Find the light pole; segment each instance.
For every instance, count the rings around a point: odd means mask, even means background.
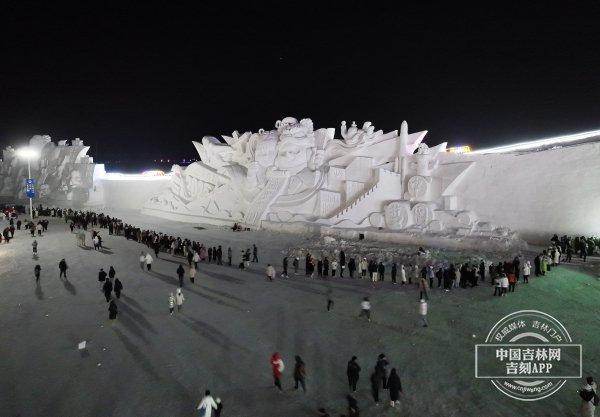
[[[28,177],[26,183],[26,193],[29,197],[29,201],[30,215],[31,221],[33,221],[33,207],[32,200],[34,195],[33,180],[31,177],[31,160],[36,158],[39,156],[38,152],[34,149],[30,147],[25,147],[17,150],[16,153],[18,157],[22,158],[27,160],[28,172]],[[28,188],[31,187],[31,190]]]

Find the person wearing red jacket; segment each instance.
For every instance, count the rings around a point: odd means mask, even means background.
[[[513,292],[515,291],[515,287],[517,280],[517,279],[516,275],[512,272],[511,272],[507,274],[507,275],[509,283],[509,292]]]
[[[282,388],[280,380],[281,376],[284,369],[284,364],[278,352],[275,352],[271,357],[271,362],[272,372],[274,380],[274,385],[282,392]]]

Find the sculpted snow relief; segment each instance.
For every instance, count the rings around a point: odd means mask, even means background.
[[[256,133],[234,131],[231,136],[223,136],[224,143],[213,137],[205,137],[194,145],[201,159],[185,168],[174,165],[171,186],[144,204],[143,212],[167,217],[186,218],[222,224],[238,222],[252,228],[259,228],[264,222],[309,224],[348,229],[376,228],[381,230],[468,235],[507,236],[506,229],[499,229],[487,222],[479,222],[475,213],[460,209],[460,198],[451,192],[473,163],[445,159],[446,142],[431,148],[422,142],[427,132],[408,133],[407,123],[403,122],[400,131],[385,133],[366,121],[360,129],[354,121],[349,128],[345,122],[340,123],[342,139],[334,139],[335,129],[329,128],[314,129],[312,120],[287,117],[276,122],[272,130],[261,129]]]

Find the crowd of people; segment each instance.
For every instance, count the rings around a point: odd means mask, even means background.
[[[478,263],[471,261],[456,264],[432,260],[422,247],[415,254],[418,261],[406,265],[348,254],[342,249],[333,257],[325,256],[318,259],[307,252],[304,261],[304,275],[311,278],[334,279],[347,277],[353,279],[368,279],[374,283],[388,280],[394,284],[413,286],[418,290],[418,313],[422,327],[428,327],[427,313],[431,290],[437,286],[440,290],[451,291],[457,288],[469,288],[481,285],[487,281],[494,287],[494,296],[504,296],[514,291],[518,282],[529,283],[530,276],[543,277],[562,262],[570,262],[574,253],[584,260],[595,251],[598,241],[594,238],[558,236],[554,235],[548,248],[539,253],[532,262],[517,256],[508,262],[486,263],[482,258]],[[193,285],[200,261],[223,265],[225,256],[227,265],[234,266],[231,246],[225,252],[221,245],[213,246],[151,230],[146,230],[101,213],[68,209],[46,209],[40,206],[35,212],[40,215],[63,218],[75,235],[89,230],[95,250],[103,250],[101,230],[107,228],[109,235],[121,236],[147,246],[148,250],[139,253],[140,270],[151,272],[154,259],[164,252],[187,260],[187,274]],[[388,390],[390,407],[398,406],[402,386],[396,368],[387,373],[388,359],[381,353],[369,378],[371,394],[375,403],[379,405],[381,389]],[[124,288],[114,267],[110,266],[107,274],[102,267],[97,276],[108,307],[109,320],[115,320],[119,314],[117,302]],[[37,259],[38,247],[37,236],[48,230],[48,219],[23,222],[11,217],[3,235],[7,242],[14,236],[14,231],[23,228],[31,232],[33,257]],[[359,416],[359,405],[353,395],[357,390],[361,369],[355,356],[348,361],[347,370],[349,392],[346,398],[348,405],[346,416]],[[177,266],[178,287],[168,295],[169,315],[181,311],[185,300],[183,292],[186,270],[181,264]],[[294,389],[307,391],[307,364],[296,354],[293,372]],[[197,408],[204,416],[221,415],[223,405],[220,399],[214,399],[208,390]],[[285,368],[282,356],[276,351],[270,361],[275,388],[282,390],[282,377]],[[284,256],[280,278],[287,279],[291,278],[290,265],[294,275],[300,275],[300,256]],[[247,268],[251,262],[258,263],[258,247],[254,246],[241,251],[238,268]],[[588,383],[580,393],[586,408],[594,407],[596,384]],[[371,304],[368,296],[361,301],[359,316],[371,321]],[[68,263],[62,258],[58,265],[59,278],[67,280]],[[268,280],[273,281],[277,275],[273,265],[268,264],[265,272]],[[327,311],[331,310],[334,304],[331,293],[327,295]],[[41,266],[37,264],[33,272],[37,282],[40,278]],[[330,415],[322,408],[317,411],[324,416]]]

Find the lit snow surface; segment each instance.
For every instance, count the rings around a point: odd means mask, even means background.
[[[519,309],[539,309],[560,319],[577,343],[583,343],[583,375],[599,375],[597,325],[598,259],[591,259],[587,274],[580,271],[578,258],[573,267],[558,267],[545,278],[532,278],[530,285],[518,284],[516,292],[504,298],[492,297],[493,289],[488,282],[476,288],[446,292],[434,288],[429,305],[429,329],[418,327],[417,306],[418,288],[389,283],[389,264],[386,270],[387,281],[374,287],[368,280],[305,279],[303,257],[300,261],[300,275],[270,283],[263,278],[267,262],[274,264],[279,274],[283,255],[309,248],[312,254],[331,253],[343,246],[348,256],[355,254],[412,260],[417,248],[362,241],[327,242],[321,238],[264,231],[234,232],[224,227],[179,223],[122,210],[108,212],[136,225],[215,245],[232,246],[235,265],[241,250],[258,244],[260,263],[243,272],[235,268],[202,263],[193,286],[187,279],[183,291],[187,299],[182,312],[168,315],[168,295],[177,288],[176,267],[186,259],[161,253],[150,274],[139,269],[138,256],[147,247],[101,229],[106,251],[78,248],[65,222],[52,218],[49,233],[39,239],[39,261],[31,258],[31,238],[22,230],[10,244],[0,244],[0,414],[8,416],[192,416],[205,388],[224,401],[224,416],[313,416],[319,407],[325,407],[333,417],[345,413],[346,362],[355,354],[362,368],[357,396],[362,416],[482,416],[510,416],[577,415],[580,403],[576,390],[583,381],[570,379],[562,390],[548,399],[530,403],[509,399],[498,392],[489,381],[474,379],[474,343],[481,343],[492,325],[503,316]],[[404,390],[399,410],[389,408],[387,391],[380,392],[381,404],[375,408],[370,395],[369,377],[378,354],[384,352],[399,372]],[[107,308],[96,274],[101,266],[106,270],[113,264],[124,287],[117,321],[109,323]],[[490,259],[496,262],[514,257],[515,252],[460,252],[425,247],[432,262]],[[284,393],[278,394],[272,386],[269,358],[273,351],[280,351],[287,366],[283,378]],[[307,364],[307,394],[293,391],[293,356],[300,355]],[[373,323],[357,319],[361,298],[369,295],[373,305]],[[68,281],[59,280],[57,262],[64,257],[69,264]],[[37,262],[43,267],[40,285],[36,286],[32,269]],[[332,313],[325,312],[326,296],[331,289],[335,303]],[[80,351],[77,344],[86,340],[86,349]]]

